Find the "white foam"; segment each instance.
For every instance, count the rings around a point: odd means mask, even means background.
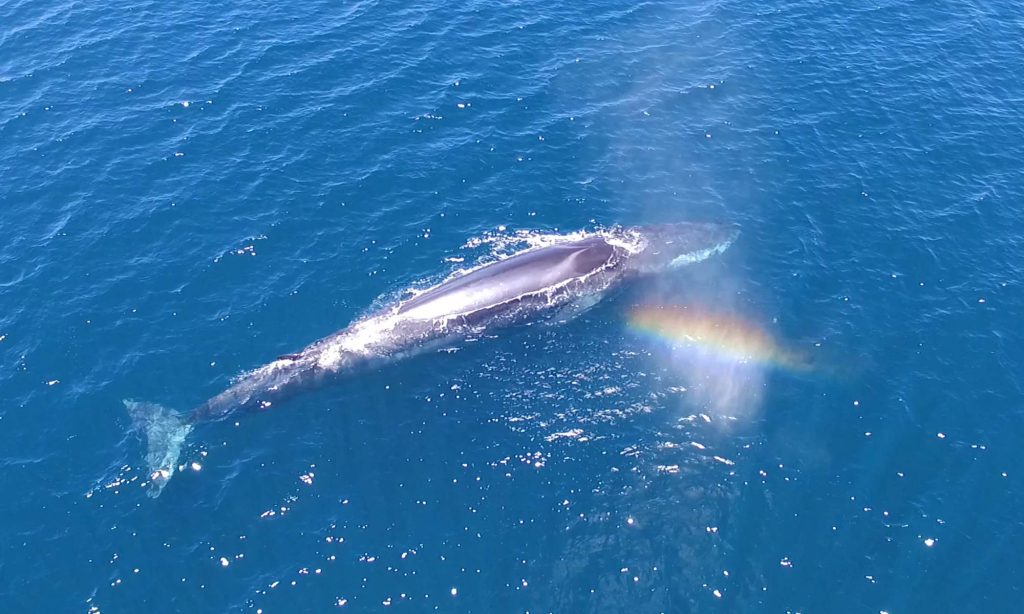
[[[474,249],[484,246],[489,248],[489,258],[485,258],[476,268],[492,261],[507,258],[527,250],[578,241],[594,237],[602,237],[610,244],[621,248],[632,254],[642,251],[647,242],[636,229],[625,229],[618,227],[597,229],[593,231],[581,230],[569,233],[555,233],[521,230],[510,233],[486,233],[479,237],[472,238],[463,245],[461,249]]]

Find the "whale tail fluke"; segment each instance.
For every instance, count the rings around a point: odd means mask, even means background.
[[[123,401],[133,422],[133,429],[143,437],[147,447],[145,458],[148,470],[148,496],[156,498],[177,469],[180,454],[187,435],[192,430],[192,426],[183,416],[157,404],[127,400]]]

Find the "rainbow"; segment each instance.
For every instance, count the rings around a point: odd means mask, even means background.
[[[680,306],[647,305],[635,307],[629,312],[627,320],[629,329],[669,344],[673,349],[692,349],[702,357],[706,356],[732,363],[765,365],[796,371],[805,371],[811,369],[806,357],[786,349],[774,340],[770,334],[752,323],[731,315],[711,313],[700,309]]]

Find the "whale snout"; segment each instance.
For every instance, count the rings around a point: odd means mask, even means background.
[[[683,222],[677,223],[638,227],[639,232],[645,237],[646,246],[637,260],[636,268],[642,272],[654,273],[660,270],[671,269],[701,261],[726,250],[738,238],[740,231],[737,225],[708,222]]]

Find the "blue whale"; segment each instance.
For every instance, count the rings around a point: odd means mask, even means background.
[[[297,391],[310,388],[338,374],[412,355],[441,343],[450,343],[495,328],[525,322],[552,313],[573,313],[594,304],[614,288],[631,279],[657,273],[702,260],[727,249],[738,233],[733,226],[705,223],[680,223],[664,225],[620,228],[598,233],[569,235],[479,267],[384,308],[292,354],[285,355],[250,372],[227,389],[183,415],[154,404],[125,400],[135,426],[147,439],[148,493],[157,497],[175,471],[186,435],[199,423],[221,420],[239,410],[269,408]]]

